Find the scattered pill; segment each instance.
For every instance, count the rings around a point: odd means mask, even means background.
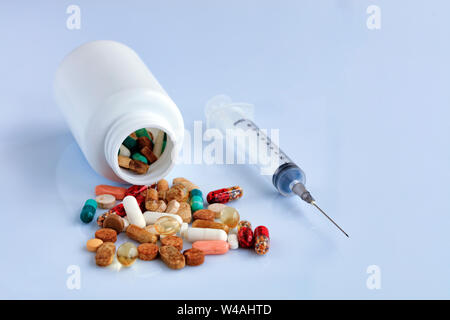
[[[138,252],[137,248],[133,243],[129,242],[126,242],[121,245],[120,246],[117,251],[117,260],[124,266],[128,267],[132,265],[134,263],[138,256]]]
[[[189,203],[185,202],[181,202],[178,210],[176,213],[177,215],[181,217],[183,222],[188,223],[190,223],[192,219],[191,207],[190,207]]]
[[[181,217],[175,214],[166,213],[162,212],[157,212],[147,211],[143,214],[144,220],[145,218],[146,225],[154,225],[159,218],[166,216],[171,217],[177,220],[180,225],[183,223]]]
[[[191,248],[184,251],[183,254],[185,258],[186,265],[193,266],[198,266],[202,264],[203,264],[205,255],[203,251],[199,249],[195,248]]]
[[[234,200],[241,198],[243,194],[243,192],[242,188],[238,186],[233,186],[235,187],[225,188],[209,192],[207,196],[207,202],[211,204],[214,203],[221,203],[223,204],[228,202]]]
[[[97,185],[95,189],[95,193],[97,197],[99,195],[108,194],[113,196],[118,200],[123,200],[124,197],[127,190],[126,188],[113,186],[105,185]]]
[[[169,216],[163,216],[158,219],[154,224],[155,230],[161,235],[170,235],[175,234],[180,230],[181,224],[176,218]]]
[[[214,221],[215,217],[215,213],[213,211],[206,209],[201,209],[195,212],[194,212],[193,216],[194,220],[200,219],[201,220],[205,220]]]
[[[227,225],[231,228],[235,228],[238,225],[240,218],[238,211],[234,208],[230,207],[225,207],[221,212],[220,218],[221,222]]]
[[[89,239],[86,244],[86,247],[88,251],[92,252],[96,252],[99,247],[103,244],[103,241],[100,239],[95,238],[93,239]]]
[[[158,191],[156,189],[151,188],[147,189],[146,200],[146,201],[153,200],[157,201],[158,199]]]
[[[172,246],[176,248],[180,251],[183,249],[183,242],[182,238],[177,236],[171,235],[164,237],[160,240],[161,244],[161,246],[168,246],[166,245]]]
[[[136,197],[139,195],[144,191],[148,189],[149,188],[145,185],[133,185],[127,189],[125,193],[125,196],[132,196]]]
[[[126,232],[127,236],[131,239],[136,241],[140,243],[156,243],[157,241],[157,236],[153,233],[150,232],[144,228],[139,228],[141,227],[131,224],[127,227]]]
[[[140,244],[137,248],[138,252],[138,257],[140,260],[149,261],[153,260],[157,257],[159,252],[159,246],[153,243],[142,243],[144,244]]]
[[[229,229],[230,228],[226,225],[225,224],[213,221],[197,219],[192,223],[192,227],[197,228],[206,228],[217,229],[221,229],[228,233]]]
[[[113,262],[114,258],[115,251],[115,247],[114,243],[110,242],[105,242],[100,246],[99,246],[96,252],[95,261],[96,259],[96,264],[99,266],[107,266],[111,264]]]
[[[109,228],[114,230],[118,233],[120,233],[124,230],[125,226],[125,222],[126,220],[116,214],[111,214],[106,217],[103,222],[103,228]]]
[[[220,219],[220,215],[221,211],[227,206],[225,204],[217,203],[212,203],[214,204],[210,204],[207,209],[212,211],[215,212],[215,217],[216,219]]]
[[[164,191],[169,189],[168,181],[164,179],[160,179],[162,180],[158,181],[157,186],[157,190],[160,191]]]
[[[181,184],[187,188],[188,192],[190,192],[194,189],[199,189],[199,187],[187,179],[183,177],[177,177],[179,178],[174,178],[172,182],[173,185]]]
[[[251,223],[250,222],[245,220],[241,220],[240,222],[239,220],[238,227],[237,225],[238,230],[243,227],[248,227],[246,228],[252,229]]]
[[[203,209],[203,201],[202,192],[198,189],[192,189],[190,193],[191,196],[190,201],[191,209],[194,213],[199,210]]]
[[[82,209],[80,214],[80,218],[84,223],[88,223],[92,221],[94,217],[97,207],[97,203],[96,201],[92,199],[88,199],[85,203]]]
[[[228,241],[230,248],[231,249],[238,249],[239,245],[238,238],[236,234],[229,234],[228,237],[227,241]]]
[[[223,230],[219,229],[201,228],[188,228],[183,230],[183,234],[181,234],[184,239],[189,242],[193,242],[203,240],[221,240],[226,241],[227,239],[227,233]]]
[[[180,269],[184,267],[185,265],[185,258],[183,254],[176,248],[172,246],[162,246],[159,250],[160,255],[162,260],[169,268],[174,269]]]
[[[227,241],[221,240],[208,240],[204,241],[195,241],[192,245],[192,247],[201,250],[206,255],[214,255],[225,254],[229,249],[229,245]]]
[[[162,200],[150,200],[145,202],[145,208],[147,211],[160,212],[165,212],[167,207],[166,203]]]
[[[114,207],[116,202],[116,198],[112,195],[108,194],[104,194],[102,195],[98,195],[95,199],[99,208],[104,209],[110,209]]]
[[[180,207],[180,203],[176,200],[171,200],[167,205],[167,207],[165,211],[167,213],[176,214],[178,211]]]
[[[188,191],[183,185],[179,184],[173,186],[168,190],[166,192],[165,199],[168,203],[172,200],[176,200],[181,203],[181,202],[185,201],[188,197]]]
[[[253,247],[253,243],[254,239],[253,238],[253,234],[252,229],[251,229],[247,227],[241,227],[238,231],[238,240],[240,247],[245,248],[249,248]]]
[[[123,200],[123,204],[129,223],[132,224],[136,225],[139,227],[144,228],[146,225],[146,223],[139,205],[135,197],[131,196],[126,196]]]
[[[257,254],[262,255],[266,254],[268,251],[270,247],[270,240],[269,233],[268,229],[264,226],[259,226],[255,228],[253,236],[254,238],[254,247]]]
[[[102,240],[104,242],[113,242],[113,243],[117,241],[117,233],[114,229],[108,228],[100,228],[102,229],[98,229],[95,233],[95,238]]]

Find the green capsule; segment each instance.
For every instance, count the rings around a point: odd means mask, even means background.
[[[198,196],[203,197],[201,190],[197,189],[193,189],[190,191],[190,195],[191,197],[195,196]]]
[[[142,136],[148,137],[152,142],[152,140],[148,132],[145,128],[141,128],[143,129],[136,130],[135,132],[138,138],[139,137],[144,137]]]
[[[203,198],[197,195],[193,195],[190,200],[190,204],[192,212],[203,209]]]
[[[95,215],[95,214],[97,207],[97,202],[93,199],[88,199],[85,203],[82,209],[80,216],[80,218],[84,223],[88,223],[92,221]]]
[[[146,158],[140,153],[134,153],[131,158],[134,160],[140,161],[146,163],[144,164],[148,164],[148,162]]]
[[[129,150],[131,150],[135,149],[137,145],[137,141],[131,137],[129,136],[127,136],[123,142],[122,144],[126,146]]]

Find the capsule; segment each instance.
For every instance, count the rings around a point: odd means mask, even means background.
[[[80,218],[84,223],[88,223],[92,221],[94,217],[97,207],[97,202],[93,199],[88,199],[85,203],[82,209],[80,214]]]
[[[122,217],[124,217],[126,216],[126,212],[123,203],[121,203],[109,210],[109,212],[114,213]],[[145,196],[144,198],[141,194],[137,194],[135,197],[138,204],[141,210],[145,210]]]
[[[172,235],[177,233],[180,229],[181,224],[178,221],[178,220],[172,217],[168,216],[162,216],[155,222],[154,227],[158,234],[163,235]]]
[[[184,226],[183,227],[181,234],[184,239],[189,242],[192,242],[204,240],[219,240],[226,241],[227,239],[227,234],[224,230],[220,229],[200,228],[188,228]]]
[[[250,222],[245,220],[241,220],[240,222],[239,220],[239,223],[237,227],[239,231],[242,227],[248,227],[246,228],[252,229],[251,223]]]
[[[127,218],[130,224],[133,224],[143,229],[146,225],[146,223],[141,210],[136,198],[132,196],[126,196],[123,200],[123,206],[127,215]]]
[[[124,243],[118,248],[117,253],[117,259],[122,265],[127,267],[132,265],[136,260],[138,256],[138,252],[137,248],[134,244],[130,242],[125,242],[127,243]]]
[[[240,247],[245,248],[250,248],[253,246],[254,236],[253,238],[253,233],[251,229],[247,227],[241,227],[238,232],[238,240]]]
[[[229,249],[229,245],[227,241],[219,240],[208,240],[204,241],[197,241],[192,244],[192,248],[195,248],[200,250],[204,252],[205,255],[212,255],[225,254]]]
[[[148,187],[145,185],[133,185],[126,190],[125,195],[126,196],[132,196],[136,197],[138,195],[142,192],[146,190],[147,190]]]
[[[175,214],[159,212],[150,211],[146,211],[143,215],[147,225],[155,224],[158,219],[164,216],[168,216],[174,218],[181,224],[183,223],[183,221],[181,217]]]
[[[221,222],[226,225],[230,228],[234,228],[238,225],[240,218],[238,211],[234,208],[230,207],[226,207],[221,211],[220,218]]]
[[[190,199],[190,204],[192,212],[203,209],[203,198],[201,190],[197,189],[193,189],[190,193],[191,198]]]
[[[209,204],[216,203],[227,203],[227,202],[241,198],[243,194],[243,190],[242,188],[238,186],[233,186],[235,187],[225,188],[209,192],[207,196],[207,201]]]
[[[269,232],[267,228],[263,226],[260,226],[256,227],[253,234],[254,240],[254,246],[255,250],[258,255],[263,255],[267,253],[270,247],[270,241]]]

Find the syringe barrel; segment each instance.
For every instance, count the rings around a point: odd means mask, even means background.
[[[262,130],[252,121],[253,115],[253,106],[248,104],[238,103],[233,103],[229,97],[221,95],[213,98],[208,102],[205,111],[208,128],[216,128],[226,137],[227,143],[236,141],[238,162],[239,164],[239,157],[246,159],[258,168],[260,174],[267,177],[274,185],[277,190],[285,196],[293,194],[292,189],[295,183],[305,183],[305,173],[278,147],[278,131],[271,131],[271,139],[266,130]]]

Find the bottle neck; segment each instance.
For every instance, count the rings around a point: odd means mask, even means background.
[[[104,146],[105,157],[109,166],[118,177],[125,182],[135,185],[149,185],[154,183],[168,174],[174,164],[180,148],[179,142],[176,140],[173,126],[168,120],[158,115],[151,112],[146,112],[141,111],[137,112],[131,112],[122,117],[118,118],[113,124],[106,134]],[[153,128],[163,130],[167,135],[167,141],[165,149],[163,153],[157,161],[151,164],[147,174],[136,174],[130,170],[119,167],[118,162],[118,155],[120,146],[127,136],[141,128]]]

